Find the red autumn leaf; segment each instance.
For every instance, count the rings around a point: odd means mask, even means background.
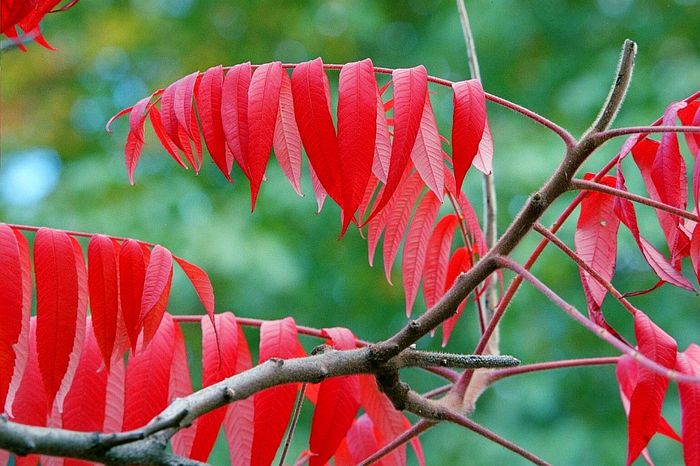
[[[576,253],[583,262],[589,266],[609,283],[612,279],[614,273],[617,251],[617,237],[620,221],[614,211],[615,196],[601,192],[589,191],[581,202],[581,209],[574,238]],[[587,299],[589,314],[594,322],[601,326],[606,326],[601,307],[606,294],[605,287],[583,270],[579,270],[581,281]],[[615,177],[605,176],[598,183],[612,187],[616,185]],[[594,175],[589,173],[585,175],[584,179],[590,180]]]
[[[456,186],[454,176],[449,170],[445,169],[445,187],[447,192],[457,198],[457,202],[462,220],[466,226],[466,233],[474,245],[474,252],[480,255],[485,255],[488,249],[485,240],[484,234],[480,226],[478,218],[471,204],[464,193],[456,191]]]
[[[406,302],[406,313],[409,317],[418,291],[426,260],[427,249],[434,223],[442,202],[432,192],[428,192],[418,206],[409,226],[406,241],[403,249],[402,270],[403,284]]]
[[[119,253],[119,244],[104,235],[95,235],[90,240],[88,247],[88,279],[92,325],[98,346],[101,352],[106,368],[109,369],[114,348],[117,330],[117,321],[119,313],[119,303],[118,274],[117,270]]]
[[[489,124],[488,119],[485,122],[483,134],[479,146],[478,152],[472,162],[472,165],[477,169],[486,175],[490,175],[492,173],[493,145],[493,141]]]
[[[359,377],[355,374],[350,376],[336,377],[323,381],[320,385],[311,428],[309,447],[312,453],[309,462],[309,466],[323,466],[335,452],[351,426],[360,405],[360,392]],[[331,339],[332,346],[338,350],[349,350],[357,348],[354,336],[348,329],[336,327],[324,329],[324,334]]]
[[[386,230],[384,235],[383,248],[383,259],[386,279],[391,284],[391,270],[412,211],[424,186],[417,172],[414,172],[400,185],[397,193],[392,201],[386,208],[387,212],[386,218]]]
[[[0,313],[3,317],[0,327],[0,408],[5,406],[5,401],[13,374],[16,361],[16,357],[13,346],[19,341],[22,330],[24,296],[23,298],[22,257],[18,240],[13,229],[4,224],[0,224],[0,284]]]
[[[651,175],[662,202],[684,210],[687,204],[687,183],[685,163],[681,154],[676,133],[667,132],[662,134],[660,145],[652,166]],[[670,104],[664,113],[662,124],[668,126],[674,126],[678,110],[686,106],[686,102],[678,102]]]
[[[391,137],[388,129],[388,125],[384,105],[381,98],[380,92],[378,92],[376,97],[377,101],[376,133],[375,142],[375,150],[372,169],[375,176],[384,183],[386,183],[388,174],[391,155]]]
[[[29,356],[29,346],[30,322],[32,306],[32,292],[31,265],[28,242],[24,236],[17,230],[13,229],[12,231],[16,239],[20,257],[22,288],[22,305],[21,330],[17,341],[12,348],[14,352],[14,368],[7,392],[4,405],[10,414],[14,399],[21,382]]]
[[[144,281],[143,292],[139,316],[139,323],[142,324],[148,316],[154,309],[168,287],[173,268],[172,261],[172,255],[169,250],[157,244],[152,250],[150,259],[147,266]]]
[[[387,180],[382,195],[370,217],[374,216],[385,207],[398,187],[410,158],[420,126],[427,93],[427,72],[422,65],[408,69],[397,69],[392,72],[392,80],[394,92],[394,136]]]
[[[461,273],[466,272],[473,266],[471,250],[465,247],[459,247],[453,254],[449,262],[446,274],[445,283],[443,294],[451,288],[458,277]],[[466,298],[459,305],[455,314],[443,322],[442,326],[443,332],[442,347],[446,346],[453,330],[463,311],[466,302]]]
[[[346,439],[349,453],[353,462],[351,464],[355,465],[360,463],[374,453],[379,449],[378,441],[374,431],[374,426],[368,414],[364,414],[357,418],[348,432]],[[382,459],[373,464],[380,466],[384,464]]]
[[[372,61],[367,59],[362,61],[345,64],[340,71],[338,94],[338,133],[337,140],[341,171],[341,186],[343,221],[341,237],[345,232],[360,204],[371,174],[377,128],[376,120],[377,114],[377,90]]]
[[[430,100],[430,95],[426,93],[424,109],[422,115],[419,130],[417,134],[415,144],[411,153],[411,159],[421,177],[431,191],[442,201],[444,194],[444,169],[441,143],[437,127]]]
[[[251,466],[266,466],[270,464],[280,444],[293,409],[298,384],[288,384],[267,389],[254,395],[254,430]],[[259,364],[271,358],[289,359],[296,356],[297,344],[297,328],[291,316],[281,320],[267,321],[262,324],[260,330],[260,349]]]
[[[636,385],[630,397],[630,410],[628,418],[628,448],[627,465],[631,464],[639,455],[657,430],[661,419],[661,411],[668,382],[667,378],[641,366],[638,370]],[[655,324],[641,311],[637,311],[634,317],[635,335],[637,340],[640,353],[663,366],[671,369],[675,368],[676,354],[676,342],[667,334]]]
[[[130,430],[143,426],[167,406],[169,399],[169,384],[171,367],[175,345],[175,324],[169,314],[165,314],[157,331],[149,345],[144,348],[143,337],[139,338],[138,351],[130,355],[126,372],[125,381],[124,416],[122,430]]]
[[[452,134],[452,143],[453,153],[452,158],[457,191],[461,191],[463,180],[479,149],[479,145],[483,135],[486,122],[486,116],[485,95],[481,84],[477,79],[452,83],[454,95],[453,103],[454,107]]]
[[[142,305],[142,299],[147,262],[139,243],[133,240],[127,239],[121,245],[119,256],[119,283],[120,301],[123,319],[128,337],[133,351],[135,351],[140,328],[139,323]]]
[[[107,382],[108,371],[102,368],[103,363],[101,353],[89,319],[88,320],[88,330],[85,337],[78,365],[71,386],[64,400],[62,418],[62,428],[88,432],[101,431],[104,425]]]
[[[690,242],[690,253],[691,261],[697,278],[700,282],[700,229],[696,226],[693,231]]]
[[[229,405],[224,422],[224,429],[229,449],[232,466],[249,466],[251,461],[254,430],[254,397],[250,397],[246,399],[237,401]],[[241,326],[238,327],[236,373],[239,373],[252,367],[252,361],[250,351]]]
[[[147,108],[151,100],[151,96],[142,99],[134,105],[130,113],[129,118],[130,129],[128,135],[124,153],[126,166],[130,184],[134,185],[134,173],[139,160],[144,141],[144,124],[147,114]]]
[[[678,389],[679,389],[681,408],[681,430],[683,441],[683,454],[686,466],[695,466],[700,465],[700,385],[685,383],[679,383]],[[700,347],[696,344],[691,344],[685,352],[677,354],[676,365],[676,370],[682,373],[690,375],[700,376]]]
[[[206,387],[233,375],[236,371],[238,340],[238,327],[235,316],[229,312],[217,314],[215,320],[220,338],[217,339],[215,328],[211,321],[207,318],[201,319],[202,339],[202,386]],[[191,452],[190,458],[200,461],[207,461],[227,411],[228,407],[224,406],[206,414],[195,421],[196,432]]]
[[[279,99],[279,106],[273,140],[273,146],[276,157],[285,175],[298,195],[302,195],[300,183],[301,173],[301,139],[295,118],[291,81],[287,73],[283,71],[282,76]]]
[[[211,321],[214,322],[215,302],[215,298],[212,285],[208,275],[204,270],[193,264],[183,259],[176,256],[172,256],[185,273],[193,286],[198,297]]]
[[[232,181],[230,175],[233,164],[233,155],[226,148],[226,141],[223,127],[221,111],[222,107],[222,90],[224,75],[222,66],[219,65],[208,69],[203,75],[195,99],[204,137],[205,143],[213,161],[228,180]]]
[[[254,210],[255,204],[260,186],[262,182],[272,146],[279,105],[279,99],[283,70],[279,61],[259,66],[253,74],[248,91],[248,156],[247,165],[251,186],[251,210]]]
[[[190,395],[193,391],[192,383],[188,364],[188,358],[186,345],[180,327],[176,325],[174,328],[175,334],[174,350],[173,355],[169,383],[169,391],[168,400],[170,404],[174,399]],[[196,432],[195,426],[191,426],[177,432],[171,439],[170,443],[174,454],[187,457],[190,453]]]
[[[34,267],[36,275],[37,311],[37,348],[39,365],[49,407],[52,405],[69,365],[69,360],[76,334],[79,300],[78,276],[73,246],[70,238],[66,233],[41,227],[36,235],[34,243]]]
[[[177,145],[173,141],[166,132],[161,119],[161,113],[155,106],[151,106],[149,113],[149,117],[153,128],[161,144],[166,150],[173,160],[185,169],[189,169],[187,166],[182,160],[179,154]]]
[[[299,64],[292,74],[292,86],[295,115],[301,138],[311,166],[325,192],[329,194],[337,203],[342,204],[340,175],[341,165],[337,138],[330,111],[330,102],[327,96],[326,77],[321,59],[317,59]]]
[[[688,103],[686,107],[679,110],[678,112],[678,116],[682,124],[688,126],[700,126],[700,100],[696,100]],[[685,133],[686,141],[691,153],[696,159],[700,154],[700,134],[696,132],[697,133]],[[698,164],[696,162],[694,172],[694,192],[697,193],[696,187],[695,174],[696,173]],[[695,199],[697,206],[697,196]]]
[[[321,212],[323,205],[328,194],[327,194],[322,185],[312,166],[309,164],[309,172],[311,180],[312,186],[312,190],[317,203],[317,213]]]
[[[455,230],[458,223],[458,219],[456,215],[450,214],[441,219],[433,231],[429,240],[428,244],[423,272],[423,291],[426,308],[430,308],[435,305],[444,294],[447,271],[450,258],[450,251]]]
[[[120,432],[123,420],[124,402],[125,366],[123,358],[116,358],[112,364],[107,379],[105,413],[103,432],[107,433]]]
[[[410,422],[401,412],[396,410],[388,399],[379,389],[373,376],[360,375],[361,397],[361,406],[374,424],[376,437],[380,447],[386,445],[410,427]],[[402,445],[383,458],[383,465],[406,466],[406,446]],[[424,464],[422,449],[419,439],[414,438],[410,443],[420,464]]]
[[[20,385],[13,403],[11,420],[23,424],[37,426],[45,426],[47,421],[49,406],[38,361],[37,348],[37,318],[32,316],[28,336],[28,351],[26,367],[21,379]],[[15,463],[27,465],[39,463],[37,454],[21,458],[22,462]]]
[[[158,328],[167,308],[167,303],[170,295],[173,273],[172,267],[167,279],[164,290],[159,299],[155,304],[152,309],[144,319],[142,323],[144,340],[144,347],[148,345],[153,337]]]
[[[625,226],[629,229],[636,241],[640,250],[648,263],[660,279],[681,288],[693,291],[693,287],[684,276],[669,263],[659,251],[640,234],[637,222],[636,214],[634,206],[630,200],[615,197],[615,212]],[[626,190],[623,174],[618,164],[616,189]]]
[[[176,115],[175,104],[176,90],[179,84],[179,80],[167,87],[161,95],[160,104],[161,111],[160,116],[160,120],[167,136],[178,148],[181,151],[183,151],[188,162],[194,167],[196,166],[186,135],[185,131],[181,126]]]
[[[252,76],[251,64],[247,62],[235,66],[228,70],[224,78],[222,90],[222,105],[221,110],[223,127],[228,148],[246,176],[249,177],[247,164],[248,156],[248,93]]]
[[[72,348],[69,357],[69,363],[67,369],[56,396],[56,401],[54,406],[54,410],[62,411],[64,400],[70,388],[80,360],[81,351],[83,347],[86,333],[87,317],[87,310],[89,294],[87,272],[84,260],[82,248],[77,240],[71,236],[70,239],[73,247],[75,266],[77,274],[78,292],[78,303],[76,321],[76,329],[75,336],[72,343]]]
[[[663,202],[652,175],[652,169],[654,165],[657,154],[661,152],[660,145],[658,142],[645,138],[636,143],[632,149],[633,158],[641,173],[647,191],[652,199]],[[660,225],[664,233],[669,249],[673,256],[677,255],[679,246],[678,242],[679,238],[679,218],[666,212],[659,210],[655,210]]]

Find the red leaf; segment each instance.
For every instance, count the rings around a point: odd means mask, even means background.
[[[453,237],[458,221],[457,215],[451,214],[441,219],[433,231],[429,240],[426,252],[426,256],[423,274],[423,291],[426,308],[430,308],[434,306],[444,294],[445,290],[445,284]]]
[[[230,173],[233,165],[233,155],[227,150],[221,114],[222,104],[223,69],[220,65],[208,69],[202,76],[198,91],[195,97],[198,111],[200,118],[206,146],[214,162],[227,179],[231,181]]]
[[[103,235],[95,235],[90,240],[88,247],[88,262],[90,266],[88,270],[88,279],[92,320],[92,327],[107,370],[109,370],[111,359],[115,346],[119,308],[118,277],[117,267],[119,254],[119,244]]]
[[[235,317],[231,312],[216,315],[216,327],[221,336],[217,341],[217,335],[214,326],[208,318],[201,321],[202,335],[202,378],[203,388],[211,385],[235,374],[237,358],[238,334],[238,327]],[[228,407],[224,406],[202,416],[195,421],[196,432],[190,458],[200,461],[207,461],[217,436]]]
[[[113,362],[108,375],[106,393],[105,419],[103,429],[104,433],[120,432],[123,420],[124,402],[125,370],[125,366],[123,358],[116,358]]]
[[[135,104],[132,109],[129,116],[130,128],[125,146],[125,161],[130,184],[134,185],[134,174],[141,152],[144,142],[144,124],[147,113],[146,109],[151,100],[151,96],[142,99]]]
[[[617,197],[615,199],[615,210],[616,214],[625,225],[629,229],[636,241],[640,250],[648,263],[660,279],[674,285],[688,290],[693,292],[693,287],[684,276],[669,263],[658,250],[657,250],[640,234],[637,222],[635,208],[631,201]],[[624,178],[621,170],[618,164],[616,189],[627,190],[624,183]]]
[[[179,149],[185,153],[185,157],[194,168],[195,162],[191,150],[187,141],[186,134],[178,121],[175,110],[175,97],[176,91],[179,81],[168,86],[162,93],[160,103],[161,109],[160,118],[163,127],[168,137]],[[184,138],[185,144],[182,143]]]
[[[173,269],[172,260],[172,255],[169,250],[157,244],[152,250],[150,259],[147,266],[144,280],[143,291],[139,316],[139,325],[142,325],[164,295],[167,297],[166,290],[171,279]]]
[[[700,100],[690,101],[685,108],[678,110],[678,116],[682,124],[688,126],[700,126]],[[700,133],[685,133],[686,141],[692,155],[697,159],[700,155]],[[694,173],[694,192],[696,195],[695,200],[697,206],[697,194],[695,178],[695,174],[698,165],[696,162]]]
[[[690,255],[692,264],[697,278],[700,282],[700,228],[696,226],[693,231],[690,243]]]
[[[652,199],[663,202],[657,188],[652,174],[655,161],[657,154],[661,152],[660,145],[658,142],[645,138],[636,143],[632,150],[633,158],[635,162],[640,170],[647,191]],[[657,209],[655,210],[660,225],[664,233],[669,249],[674,256],[678,251],[677,250],[679,236],[678,232],[679,221],[678,217]]]
[[[222,90],[222,122],[228,149],[238,163],[245,174],[249,177],[247,164],[248,156],[248,93],[252,76],[252,70],[249,62],[233,66],[225,75]]]
[[[407,225],[410,215],[423,187],[423,185],[418,173],[414,172],[401,185],[398,190],[398,193],[392,201],[387,207],[386,228],[383,245],[383,257],[386,279],[391,284],[391,270]]]
[[[687,184],[685,163],[681,154],[676,133],[667,132],[662,134],[662,139],[651,169],[651,175],[658,192],[661,201],[678,208],[685,209],[687,202]],[[678,102],[670,104],[663,115],[662,125],[674,126],[678,110],[686,106],[686,102]],[[677,223],[679,218],[675,216]]]
[[[454,108],[452,134],[453,160],[453,165],[457,191],[461,191],[463,180],[479,149],[480,142],[483,135],[486,122],[486,116],[485,95],[481,84],[477,79],[452,83],[454,94]]]
[[[254,397],[254,431],[251,466],[266,466],[270,464],[275,455],[284,434],[289,419],[292,412],[298,384],[288,384],[271,388],[258,393]],[[297,346],[297,331],[294,320],[290,317],[280,320],[264,322],[260,329],[260,351],[259,364],[271,358],[287,359],[295,357]]]
[[[147,261],[141,248],[138,242],[128,239],[121,244],[119,259],[119,286],[120,300],[122,315],[127,333],[132,347],[132,351],[135,351],[138,337],[140,330],[140,317]]]
[[[298,195],[302,195],[300,183],[301,171],[301,139],[295,118],[293,98],[290,79],[286,72],[283,72],[280,90],[279,105],[273,140],[274,151],[277,159],[285,175]]]
[[[259,66],[253,74],[248,93],[248,155],[247,166],[251,184],[251,210],[254,209],[257,196],[266,168],[273,142],[275,126],[279,107],[279,99],[283,70],[279,61]]]
[[[303,144],[311,166],[324,190],[338,203],[342,205],[340,173],[341,165],[337,138],[330,111],[330,104],[326,91],[326,77],[321,59],[317,59],[299,64],[292,73],[292,87],[295,115]]]
[[[11,227],[0,223],[0,284],[0,315],[2,315],[2,325],[0,325],[0,409],[5,406],[5,401],[13,374],[16,360],[13,346],[19,341],[22,329],[23,315],[23,284],[22,273],[23,265],[18,239]]]
[[[87,432],[92,431],[101,431],[104,425],[107,381],[108,371],[103,368],[102,356],[95,336],[91,329],[91,323],[88,319],[88,329],[83,345],[80,358],[71,387],[64,400],[62,418],[62,427],[68,429]]]
[[[204,307],[207,314],[212,322],[214,322],[215,298],[212,286],[208,275],[204,270],[193,264],[183,259],[176,256],[173,256],[175,260],[185,273],[193,286],[200,301]]]
[[[394,136],[387,180],[382,196],[370,217],[376,215],[389,201],[399,185],[413,149],[419,129],[427,95],[427,72],[422,65],[409,69],[395,69],[392,74],[392,81],[394,89]]]
[[[80,355],[84,344],[87,316],[87,308],[89,295],[87,271],[85,265],[82,248],[75,237],[70,237],[73,249],[78,286],[78,304],[76,322],[76,329],[75,336],[69,358],[69,363],[67,369],[56,396],[56,401],[54,409],[60,412],[63,410],[63,402],[70,388],[80,360]]]
[[[250,397],[246,399],[238,401],[229,405],[226,416],[224,420],[224,428],[229,448],[232,466],[249,466],[251,461],[254,430],[254,397]],[[240,324],[238,330],[238,337],[236,373],[239,373],[252,367],[252,362],[249,348]]]
[[[13,361],[14,367],[6,394],[5,402],[0,407],[5,406],[10,414],[12,413],[11,408],[21,382],[27,363],[29,356],[29,345],[30,323],[32,304],[32,292],[31,265],[29,251],[29,247],[26,238],[18,231],[12,228],[12,232],[15,236],[19,254],[21,279],[22,307],[20,326],[20,332],[17,338],[17,342],[10,348],[13,353],[14,360]],[[8,329],[12,328],[11,319],[8,319]]]
[[[348,432],[347,437],[347,446],[354,465],[361,463],[365,459],[380,449],[374,431],[374,426],[371,420],[367,414],[364,414],[357,418]],[[373,464],[380,466],[384,464],[381,459]]]
[[[449,290],[453,285],[457,278],[461,273],[466,272],[471,268],[473,264],[471,251],[465,247],[459,247],[453,254],[448,265],[445,282],[445,287],[443,294]],[[460,303],[455,314],[442,323],[443,334],[442,347],[446,345],[457,322],[461,316],[468,297]]]
[[[588,265],[607,281],[611,281],[614,273],[617,251],[617,237],[620,221],[614,211],[615,197],[601,192],[589,191],[581,202],[581,209],[576,228],[574,240],[576,252],[582,261]],[[579,273],[588,303],[589,314],[594,322],[601,326],[605,326],[605,320],[600,309],[606,294],[606,288],[580,268]],[[616,177],[606,176],[599,183],[612,187],[616,185]],[[595,175],[589,173],[583,178],[589,180]]]
[[[681,427],[683,442],[683,454],[686,465],[691,465],[695,466],[700,465],[700,385],[684,383],[679,383],[679,389],[681,408]],[[690,375],[700,376],[700,346],[692,343],[685,352],[677,354],[676,364],[676,368],[679,372]]]
[[[172,267],[167,279],[165,288],[159,299],[154,306],[151,312],[144,318],[142,327],[143,327],[144,342],[144,347],[148,345],[153,337],[159,326],[167,307],[167,303],[170,295],[173,273]]]
[[[188,357],[184,339],[179,326],[175,325],[175,338],[174,349],[169,384],[169,393],[168,400],[170,404],[176,398],[187,396],[193,392],[192,383],[188,366]],[[170,443],[174,454],[182,456],[189,457],[196,432],[195,426],[191,426],[177,432],[172,438]]]
[[[170,315],[166,313],[155,335],[147,347],[143,347],[143,338],[139,338],[138,352],[130,354],[126,372],[125,383],[124,416],[122,430],[130,430],[143,426],[167,406],[169,398],[169,384],[171,367],[175,345],[175,325]]]
[[[479,146],[478,152],[472,162],[472,165],[477,169],[486,175],[490,175],[492,173],[493,145],[493,141],[488,120],[485,120],[484,131]]]
[[[318,396],[311,427],[310,448],[314,455],[309,460],[309,466],[323,466],[335,452],[351,426],[360,404],[360,391],[359,378],[356,374],[351,376],[337,377],[323,381],[320,385]],[[332,346],[338,350],[348,350],[356,348],[354,335],[348,329],[336,327],[324,329],[324,334],[331,339]]]
[[[657,374],[646,368],[638,367],[637,383],[630,398],[630,410],[628,420],[628,448],[627,465],[631,464],[640,454],[658,428],[661,417],[661,411],[668,381],[665,376]],[[635,331],[640,353],[652,360],[670,369],[675,368],[676,354],[676,342],[639,310],[635,315]]]
[[[186,169],[188,169],[187,165],[182,160],[178,152],[178,147],[168,135],[166,132],[161,119],[161,112],[154,106],[152,106],[149,112],[149,116],[152,124],[153,129],[162,145],[173,159],[181,166]]]
[[[410,427],[410,423],[403,414],[395,409],[387,397],[380,392],[373,376],[360,375],[361,405],[374,425],[379,446],[386,445]],[[406,446],[402,445],[384,457],[383,465],[406,466]],[[415,439],[411,444],[419,460],[422,458],[422,451],[419,440]]]
[[[74,253],[71,238],[64,232],[42,228],[37,232],[34,244],[34,267],[36,275],[37,303],[37,346],[39,365],[50,408],[53,403],[69,364],[69,359],[76,336],[79,300],[78,278]]]
[[[403,249],[402,266],[402,273],[404,290],[406,302],[406,312],[409,317],[418,291],[426,259],[426,254],[434,222],[441,205],[441,200],[429,191],[419,205],[408,228],[407,238]]]
[[[321,212],[323,205],[327,196],[327,194],[313,169],[314,168],[309,164],[309,171],[310,177],[312,184],[312,190],[317,203],[317,213]]]
[[[388,127],[386,115],[380,93],[378,92],[376,97],[377,101],[377,108],[376,127],[375,150],[372,169],[375,176],[384,183],[386,183],[388,174],[391,155],[391,139]]]
[[[30,326],[29,337],[28,356],[25,370],[22,376],[21,382],[12,406],[12,421],[28,425],[39,426],[45,426],[47,421],[49,405],[43,383],[38,361],[37,348],[37,318],[32,316]],[[38,456],[31,455],[22,459],[24,465],[38,464]],[[19,460],[16,464],[20,464]]]
[[[440,201],[444,195],[444,171],[441,142],[431,104],[429,94],[426,93],[424,109],[422,114],[420,126],[416,138],[415,144],[411,153],[411,159],[421,177],[431,191],[433,191]]]
[[[338,121],[338,150],[341,167],[341,185],[343,217],[342,237],[360,204],[371,174],[377,128],[377,89],[372,60],[366,59],[359,62],[348,63],[342,67],[339,80]]]

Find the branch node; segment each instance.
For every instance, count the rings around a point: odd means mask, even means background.
[[[236,391],[229,387],[225,387],[223,391],[223,398],[225,402],[229,402],[234,400],[235,399]]]
[[[312,351],[311,350],[311,355],[316,355],[323,354],[327,352],[332,351],[333,349],[330,345],[326,344],[321,344],[315,347],[314,347]]]
[[[269,360],[271,363],[277,367],[282,367],[284,364],[284,360],[280,358],[275,357],[271,357]]]
[[[411,320],[409,323],[409,328],[415,331],[416,331],[420,330],[421,326],[421,323],[417,320]]]

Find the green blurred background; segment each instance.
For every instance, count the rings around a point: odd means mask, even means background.
[[[232,310],[240,316],[271,319],[292,315],[300,325],[347,326],[364,339],[378,341],[406,323],[402,288],[386,284],[380,263],[368,267],[365,241],[354,231],[338,242],[338,209],[329,204],[318,216],[307,178],[304,198],[297,198],[273,161],[254,214],[250,214],[247,184],[238,171],[231,187],[209,161],[197,177],[176,167],[149,132],[135,187],[128,186],[122,153],[128,122],[120,119],[111,137],[102,130],[107,119],[123,107],[191,72],[219,64],[273,61],[296,62],[320,56],[329,64],[371,57],[376,66],[401,67],[424,64],[432,75],[457,80],[468,78],[463,38],[453,1],[280,1],[181,0],[83,1],[67,13],[49,15],[43,24],[46,37],[58,49],[55,53],[31,44],[27,54],[15,50],[2,54],[2,117],[0,181],[0,217],[2,221],[118,235],[160,243],[207,270],[215,286],[218,310]],[[622,0],[524,2],[503,0],[468,2],[485,88],[552,118],[578,136],[589,126],[606,94],[624,38],[639,42],[637,66],[628,98],[616,125],[637,125],[654,121],[670,101],[682,99],[700,88],[700,5],[697,0],[654,1]],[[611,366],[534,374],[502,381],[481,398],[474,419],[555,464],[622,464],[626,449],[626,424]],[[562,157],[562,143],[547,131],[499,107],[488,108],[496,150],[494,168],[498,189],[500,231]],[[525,285],[502,323],[502,350],[527,362],[615,354],[613,350],[577,325]],[[444,424],[422,436],[428,464],[522,464],[523,460],[467,431]],[[700,340],[698,296],[666,286],[655,293],[632,300],[678,339],[680,349]],[[546,283],[581,309],[585,308],[576,269],[551,247],[533,271]],[[627,232],[622,233],[615,284],[624,292],[648,287],[655,281]],[[181,273],[176,275],[169,308],[172,313],[202,313],[194,293]],[[469,353],[476,342],[477,326],[472,307],[467,309],[447,349]],[[680,464],[680,447],[665,438],[654,438],[649,449],[659,464]],[[442,134],[449,135],[451,95],[443,89],[435,89],[434,102]],[[631,337],[631,320],[615,302],[606,301],[605,313],[621,333]],[[292,458],[307,446],[311,411],[307,405],[293,445]],[[652,212],[640,213],[642,229],[660,248],[664,242]],[[465,188],[477,210],[481,211],[480,176],[470,172]],[[616,140],[597,153],[586,166],[592,171],[612,156],[622,140]],[[429,389],[442,383],[433,377],[407,371],[406,378],[418,389]],[[675,386],[670,387],[665,412],[674,427],[680,424]],[[198,372],[198,329],[186,326],[194,372]],[[226,465],[228,455],[221,438],[210,461]],[[538,238],[531,234],[514,254],[523,260]],[[626,169],[630,187],[644,193],[632,165]],[[573,246],[573,221],[569,221],[560,236]],[[420,347],[439,348],[438,338],[420,341]],[[397,263],[393,281],[400,282]],[[544,220],[553,221],[556,207]]]

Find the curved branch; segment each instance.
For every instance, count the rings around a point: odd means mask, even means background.
[[[490,382],[492,383],[508,377],[541,371],[577,367],[617,364],[619,357],[597,357],[595,358],[587,358],[564,360],[536,363],[520,366],[516,368],[510,368],[491,372]]]
[[[602,141],[607,141],[613,138],[626,135],[658,133],[700,133],[700,126],[641,126],[609,129],[604,131],[592,134],[593,137]]]

